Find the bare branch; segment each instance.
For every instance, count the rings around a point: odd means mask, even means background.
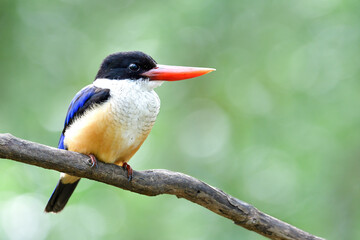
[[[17,138],[9,134],[0,134],[0,158],[5,158],[45,168],[67,173],[76,176],[90,179],[112,185],[119,188],[145,195],[152,196],[163,194],[172,194],[179,198],[183,198],[202,206],[222,216],[232,220],[236,224],[250,230],[272,239],[322,239],[301,230],[264,213],[263,213],[251,205],[235,198],[218,189],[190,176],[180,173],[167,170],[161,170],[133,171],[133,178],[130,183],[127,179],[127,173],[120,167],[113,164],[106,164],[99,161],[96,168],[90,168],[90,158],[85,155],[73,152],[62,150]]]

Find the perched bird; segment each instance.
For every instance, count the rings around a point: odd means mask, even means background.
[[[129,181],[132,177],[132,168],[127,163],[140,147],[152,129],[160,108],[160,99],[153,89],[159,86],[165,81],[174,81],[197,77],[215,70],[211,68],[202,68],[158,65],[153,58],[143,52],[133,51],[112,54],[105,58],[92,84],[86,86],[77,93],[71,102],[66,117],[64,127],[59,141],[58,148],[81,153],[89,155],[94,167],[97,160],[107,163],[115,163],[127,169]],[[45,208],[45,212],[60,212],[65,206],[81,178],[62,173],[60,179]]]

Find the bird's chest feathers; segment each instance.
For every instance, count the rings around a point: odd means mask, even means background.
[[[95,154],[101,161],[108,162],[127,162],[139,148],[148,135],[155,121],[159,111],[160,103],[158,96],[154,91],[138,83],[127,81],[117,81],[112,80],[113,82],[107,82],[99,87],[106,87],[110,88],[110,97],[108,101],[85,112],[85,114],[74,122],[65,132],[65,144],[69,150],[89,154]],[[113,84],[111,87],[105,84]]]
[[[112,119],[112,124],[118,134],[121,134],[121,138],[124,138],[130,146],[135,141],[137,137],[147,136],[154,124],[159,111],[160,103],[158,97],[154,91],[149,91],[135,86],[134,88],[128,88],[122,89],[121,94],[113,94],[109,102],[110,107],[109,114]]]

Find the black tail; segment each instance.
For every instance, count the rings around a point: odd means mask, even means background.
[[[52,212],[56,213],[61,211],[65,206],[71,196],[77,185],[80,180],[80,179],[76,181],[77,182],[66,184],[62,183],[60,179],[58,183],[46,206],[45,208],[45,212]]]

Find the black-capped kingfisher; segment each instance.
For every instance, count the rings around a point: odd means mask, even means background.
[[[215,70],[211,68],[183,67],[178,66],[158,65],[153,58],[143,52],[134,51],[130,52],[121,52],[109,55],[103,61],[93,83],[86,86],[77,93],[71,102],[67,113],[63,130],[59,141],[58,148],[81,153],[89,155],[94,167],[97,160],[107,163],[113,163],[124,167],[127,170],[129,181],[132,177],[132,168],[127,163],[138,150],[150,132],[154,124],[160,108],[160,100],[154,89],[159,86],[165,81],[171,81],[182,80],[197,77]],[[81,178],[62,173],[60,179],[46,207],[44,212],[60,212],[65,206]]]

